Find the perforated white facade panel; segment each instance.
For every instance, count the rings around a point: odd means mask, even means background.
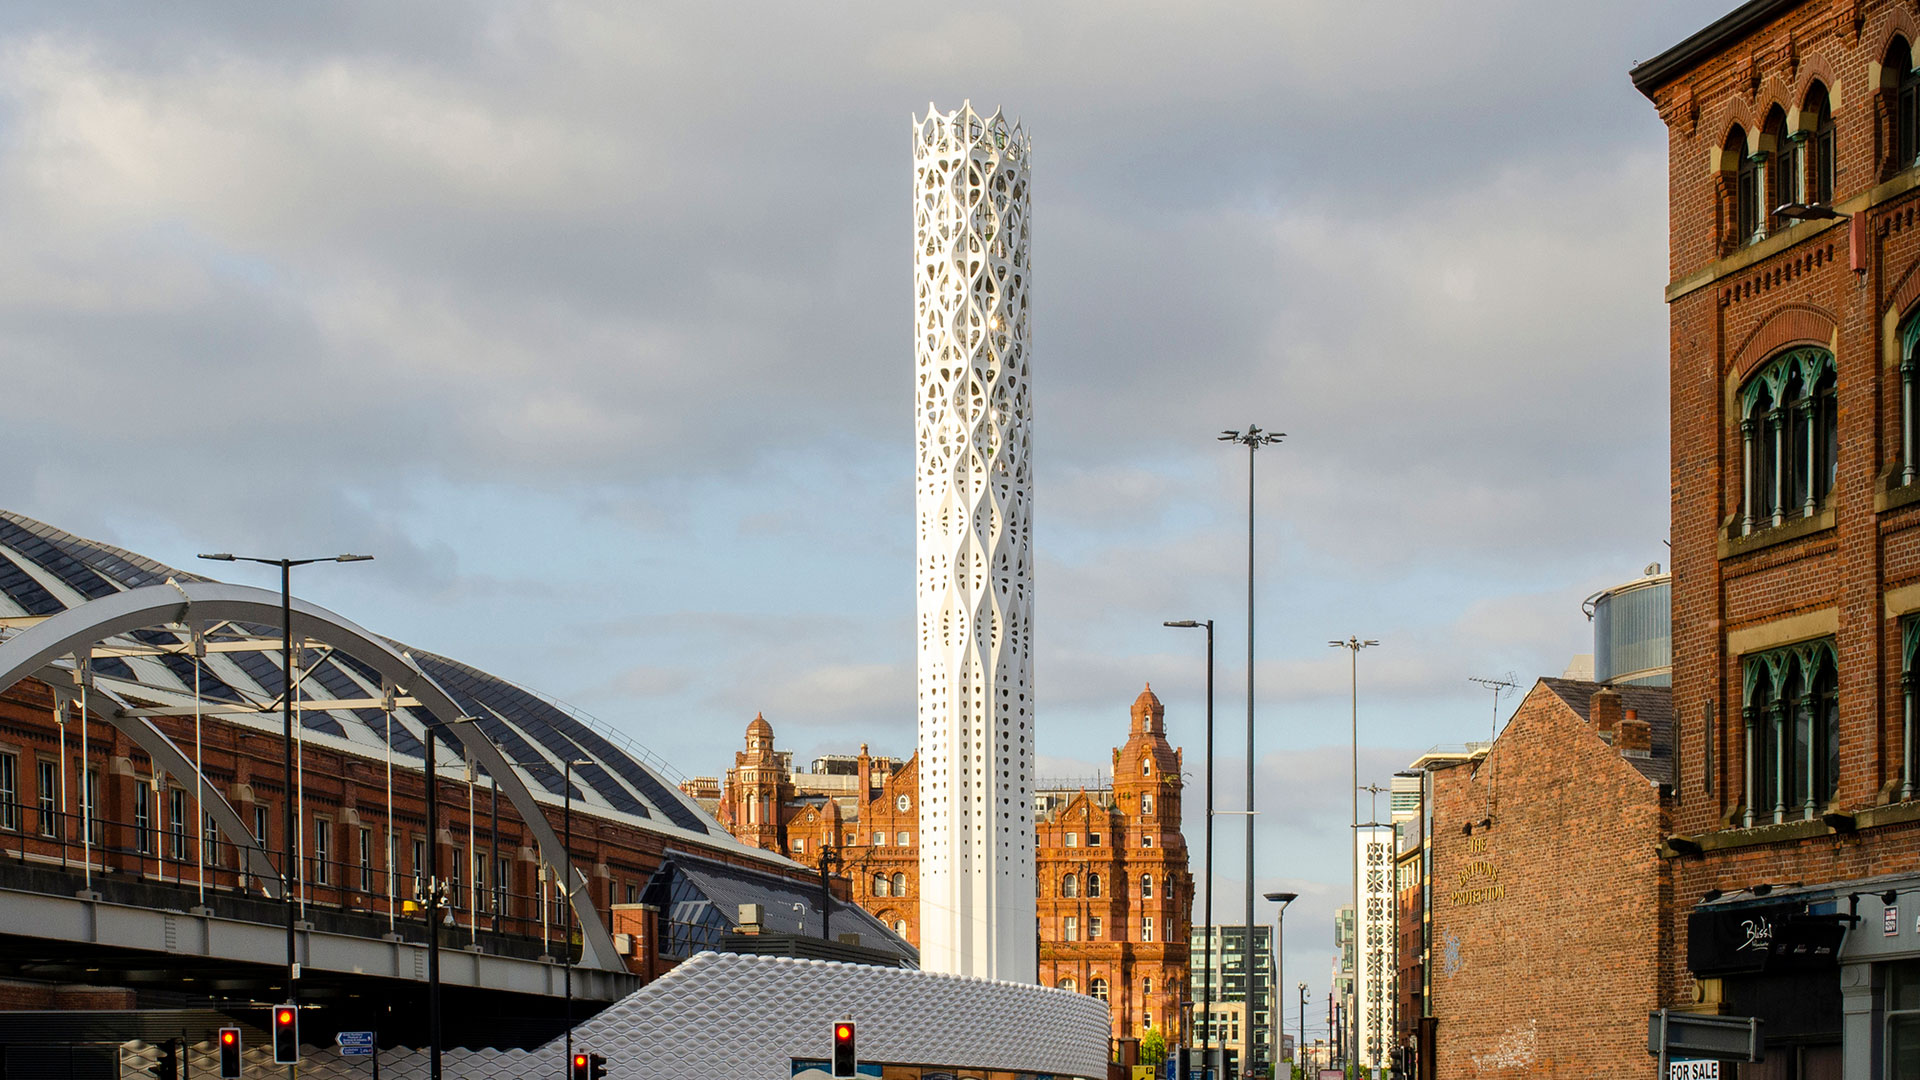
[[[984,118],[965,105],[915,119],[915,301],[916,353],[918,702],[921,812],[920,949],[925,970],[1027,982],[1037,979],[1031,778],[1034,747],[1030,469],[1028,194],[1030,145],[1023,128],[997,113]]]

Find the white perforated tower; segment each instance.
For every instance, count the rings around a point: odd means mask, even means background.
[[[924,970],[1025,982],[1037,979],[1031,778],[1034,746],[1031,560],[1028,217],[1029,142],[1022,127],[996,114],[982,118],[965,102],[960,109],[915,119],[915,316],[916,344],[918,704],[921,808],[920,951]]]

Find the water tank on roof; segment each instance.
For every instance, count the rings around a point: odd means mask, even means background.
[[[1671,686],[1672,679],[1671,606],[1671,576],[1654,563],[1641,578],[1596,593],[1583,604],[1594,625],[1594,679],[1600,683],[1635,685]]]

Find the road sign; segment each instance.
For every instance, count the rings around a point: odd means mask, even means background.
[[[1721,1080],[1720,1060],[1715,1059],[1710,1060],[1676,1060],[1669,1063],[1669,1080]]]
[[[335,1036],[340,1053],[344,1056],[368,1056],[374,1053],[375,1045],[375,1033],[371,1031],[341,1031]]]

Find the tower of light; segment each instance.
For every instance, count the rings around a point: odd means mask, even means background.
[[[914,120],[917,517],[918,727],[921,812],[921,963],[925,970],[1029,982],[1037,976],[1031,776],[1034,750],[1030,464],[1028,193],[1030,145],[1024,130],[996,113],[984,118],[964,105]]]

